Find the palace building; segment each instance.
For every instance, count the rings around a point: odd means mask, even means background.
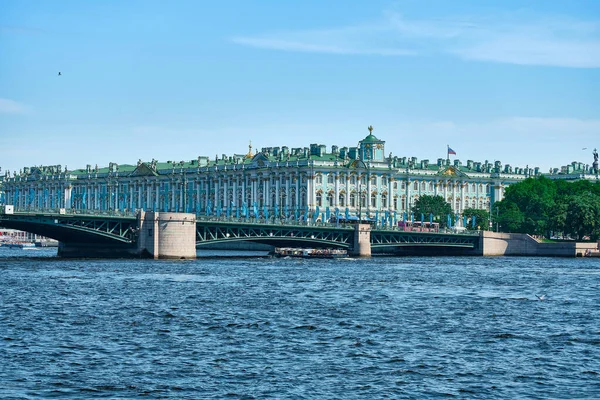
[[[60,165],[28,167],[12,176],[8,173],[3,177],[4,204],[14,205],[15,210],[60,209],[131,212],[135,210],[189,212],[204,215],[282,217],[299,219],[306,215],[338,213],[361,216],[386,215],[409,212],[416,199],[423,195],[441,195],[458,215],[466,208],[489,209],[494,202],[502,200],[505,189],[511,184],[541,173],[538,168],[514,168],[497,161],[493,163],[439,159],[434,162],[386,154],[384,141],[377,138],[369,126],[369,134],[354,147],[327,146],[315,144],[303,148],[267,147],[253,154],[251,144],[248,154],[223,155],[212,159],[202,156],[190,161],[144,162],[140,160],[136,165],[120,165],[112,163],[102,168],[87,165],[84,169],[65,170]],[[598,179],[591,167],[580,163],[572,164],[543,175],[556,179]]]

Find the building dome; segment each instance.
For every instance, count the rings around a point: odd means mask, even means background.
[[[380,142],[380,140],[374,136],[374,135],[370,133],[369,135],[362,140],[362,142]]]

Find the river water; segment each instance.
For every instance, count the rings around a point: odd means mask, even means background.
[[[535,399],[600,398],[600,263],[597,259],[444,257],[418,257],[327,260],[273,259],[265,257],[213,257],[220,253],[200,253],[204,257],[191,261],[57,259],[55,248],[32,251],[0,249],[0,398],[131,398],[222,399],[426,399],[430,398]]]

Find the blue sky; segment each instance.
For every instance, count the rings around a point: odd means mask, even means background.
[[[386,153],[432,160],[445,156],[448,144],[462,161],[500,161],[516,166],[540,166],[543,171],[575,161],[592,162],[592,148],[600,148],[600,1],[459,1],[306,0],[298,1],[147,1],[38,1],[2,0],[0,16],[0,168],[13,171],[25,166],[62,164],[72,170],[90,165],[133,164],[138,160],[189,160],[195,157],[247,153],[249,139],[256,148],[276,146],[303,147],[313,143],[351,147],[368,134],[367,126],[373,125],[375,135],[386,142]]]

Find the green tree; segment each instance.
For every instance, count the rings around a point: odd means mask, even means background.
[[[497,216],[492,211],[493,224],[497,224],[498,230],[505,232],[520,232],[522,228],[525,217],[524,213],[519,208],[514,202],[507,202],[503,201],[496,203],[494,209],[498,208]]]
[[[548,229],[554,233],[563,232],[565,231],[565,226],[567,218],[567,211],[569,199],[570,196],[559,196],[549,214]]]
[[[441,228],[447,226],[447,215],[452,213],[452,209],[449,203],[446,202],[442,196],[421,195],[415,202],[411,210],[417,220],[420,219],[421,214],[424,214],[426,220],[428,221],[431,213],[434,217],[434,221],[440,223]]]
[[[567,204],[565,228],[565,232],[578,240],[582,240],[585,236],[589,236],[593,238],[597,238],[600,231],[600,197],[595,195],[590,192],[587,192],[582,194],[571,196]]]
[[[516,207],[501,207],[500,212],[509,212],[511,218],[500,218],[511,226],[511,231],[518,232],[543,235],[547,233],[548,228],[549,216],[554,205],[557,191],[554,181],[543,177],[529,178],[517,184],[509,186],[506,191],[503,203],[512,204]],[[515,212],[520,210],[520,216]],[[517,227],[517,221],[521,222]],[[508,225],[500,224],[506,227]]]
[[[489,214],[487,210],[471,208],[464,209],[462,214],[467,217],[467,229],[472,230],[478,230],[476,229],[485,230],[489,230]],[[473,218],[475,218],[475,225],[473,228]]]

